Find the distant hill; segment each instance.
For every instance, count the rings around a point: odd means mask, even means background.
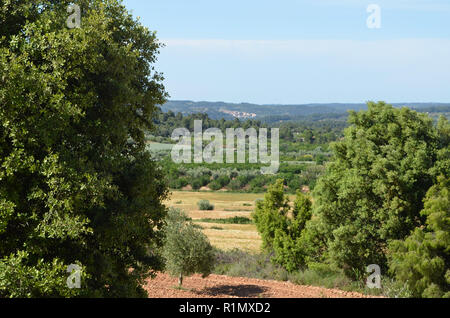
[[[165,104],[161,106],[163,112],[171,111],[176,113],[181,112],[182,114],[203,113],[207,113],[211,118],[215,119],[252,118],[271,121],[299,119],[303,117],[316,117],[321,118],[321,115],[328,115],[335,118],[345,115],[348,110],[361,110],[367,108],[366,104],[350,104],[339,103],[317,104],[282,105],[272,104],[262,105],[247,103],[241,103],[211,102],[203,101],[199,102],[187,101],[177,101],[169,101]],[[424,112],[450,112],[450,103],[394,103],[393,106],[398,107],[406,106]]]

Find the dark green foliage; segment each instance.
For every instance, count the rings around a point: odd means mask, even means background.
[[[142,287],[144,280],[161,267],[162,262],[156,251],[162,240],[161,231],[166,208],[161,203],[167,194],[162,175],[145,151],[144,133],[149,129],[157,105],[165,102],[166,94],[162,85],[162,77],[152,69],[160,46],[155,36],[132,17],[117,0],[77,0],[82,10],[82,28],[68,30],[66,26],[67,8],[72,1],[24,0],[0,2],[0,255],[0,297],[69,297],[74,296],[97,297],[135,297],[147,295]],[[82,268],[81,289],[68,289],[65,283],[68,276],[66,270],[69,264],[79,264]]]
[[[304,232],[306,222],[310,220],[312,215],[312,211],[311,208],[312,204],[309,198],[307,197],[298,190],[292,211],[292,216],[287,219],[288,227],[284,230],[279,228],[276,232],[273,244],[273,249],[275,254],[274,261],[282,266],[291,272],[296,270],[305,265],[305,250],[303,246],[302,235]]]
[[[232,190],[236,191],[240,190],[243,186],[241,182],[239,181],[241,180],[235,179],[231,181],[229,185]]]
[[[187,179],[185,178],[174,178],[176,179],[171,179],[169,183],[169,187],[173,189],[180,189],[188,185],[189,183]]]
[[[263,201],[259,201],[253,216],[263,241],[263,247],[269,251],[273,251],[274,255],[272,260],[283,267],[290,272],[296,271],[301,267],[305,265],[305,258],[303,244],[301,238],[306,222],[310,220],[312,215],[310,199],[298,191],[292,210],[288,203],[288,198],[284,193],[284,189],[283,180],[278,180],[275,184],[270,186]]]
[[[267,192],[264,197],[264,200],[256,201],[256,208],[252,216],[262,239],[264,249],[270,251],[273,249],[273,243],[276,231],[279,230],[286,231],[288,226],[287,217],[289,210],[289,201],[287,197],[284,193],[284,187],[283,180],[279,179],[276,183],[269,186]]]
[[[171,274],[180,278],[179,283],[181,287],[183,281],[183,277],[191,275],[195,273],[200,273],[206,278],[211,272],[214,265],[214,251],[206,236],[200,230],[196,229],[185,213],[179,209],[170,208],[168,213],[167,220],[167,225],[163,228],[166,236],[163,250],[163,254],[166,266],[166,270]]]
[[[211,190],[216,191],[222,189],[222,185],[218,182],[220,181],[215,180],[211,182],[208,186]]]
[[[200,179],[194,179],[191,183],[193,190],[199,190],[203,185],[202,180]]]
[[[235,217],[223,219],[211,219],[209,218],[197,220],[200,222],[210,223],[225,224],[250,224],[254,222],[251,219],[244,217],[235,216]]]
[[[368,110],[350,114],[350,126],[345,132],[344,140],[334,145],[335,160],[328,165],[327,172],[320,180],[315,190],[316,203],[314,212],[315,216],[307,226],[305,246],[311,259],[319,261],[327,258],[339,267],[344,269],[347,275],[354,277],[363,272],[368,264],[379,264],[384,272],[387,268],[386,251],[390,240],[403,239],[416,227],[423,224],[425,217],[419,213],[423,207],[422,199],[432,184],[438,169],[439,153],[446,145],[442,142],[431,118],[406,108],[398,109],[380,102],[368,104]]]
[[[409,287],[415,297],[450,297],[450,178],[439,177],[439,184],[434,186],[429,190],[425,199],[425,206],[421,213],[422,216],[426,217],[426,226],[415,229],[405,240],[395,241],[390,244],[390,259],[389,263],[391,272],[394,273],[398,281],[406,283]]]

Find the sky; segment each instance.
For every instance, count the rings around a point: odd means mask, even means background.
[[[172,100],[243,102],[266,104],[345,103],[362,103],[367,101],[406,102],[450,102],[450,0],[198,0],[123,0],[124,5],[149,29],[157,32],[158,39],[166,45],[161,51],[156,67],[165,77],[164,84]],[[380,9],[380,28],[368,28],[367,21],[374,11],[368,12],[367,7],[375,3]]]

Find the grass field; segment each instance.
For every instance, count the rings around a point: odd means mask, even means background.
[[[205,235],[210,239],[212,245],[223,250],[230,250],[236,248],[254,253],[260,252],[261,240],[254,224],[235,224],[203,223],[198,220],[207,218],[216,219],[223,219],[238,216],[251,218],[251,214],[255,206],[255,200],[264,198],[264,194],[244,193],[210,192],[194,192],[174,191],[167,203],[170,206],[179,208],[185,210],[195,223],[201,226]],[[196,203],[201,200],[209,200],[216,208],[212,211],[200,211]]]
[[[166,203],[170,206],[179,208],[185,211],[193,220],[197,224],[201,227],[203,232],[209,239],[212,245],[223,250],[231,250],[237,248],[252,253],[259,253],[261,246],[261,238],[254,224],[232,224],[212,223],[201,222],[201,219],[223,219],[232,218],[236,216],[250,218],[255,206],[255,200],[264,198],[264,193],[257,194],[253,193],[205,192],[179,191],[173,191],[169,199]],[[208,200],[216,208],[212,211],[200,211],[196,203],[201,200]],[[295,199],[295,195],[289,195],[291,202]]]

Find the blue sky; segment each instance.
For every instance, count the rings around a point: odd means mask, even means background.
[[[124,4],[151,30],[156,30],[160,41],[166,44],[160,54],[157,69],[165,74],[165,86],[172,99],[180,100],[242,102],[266,104],[278,103],[285,104],[340,102],[364,102],[370,100],[383,100],[389,102],[450,102],[450,0],[242,0],[161,0],[157,1],[139,0],[123,0]],[[368,4],[378,4],[381,9],[381,29],[368,29],[366,22],[370,14],[366,11]]]

